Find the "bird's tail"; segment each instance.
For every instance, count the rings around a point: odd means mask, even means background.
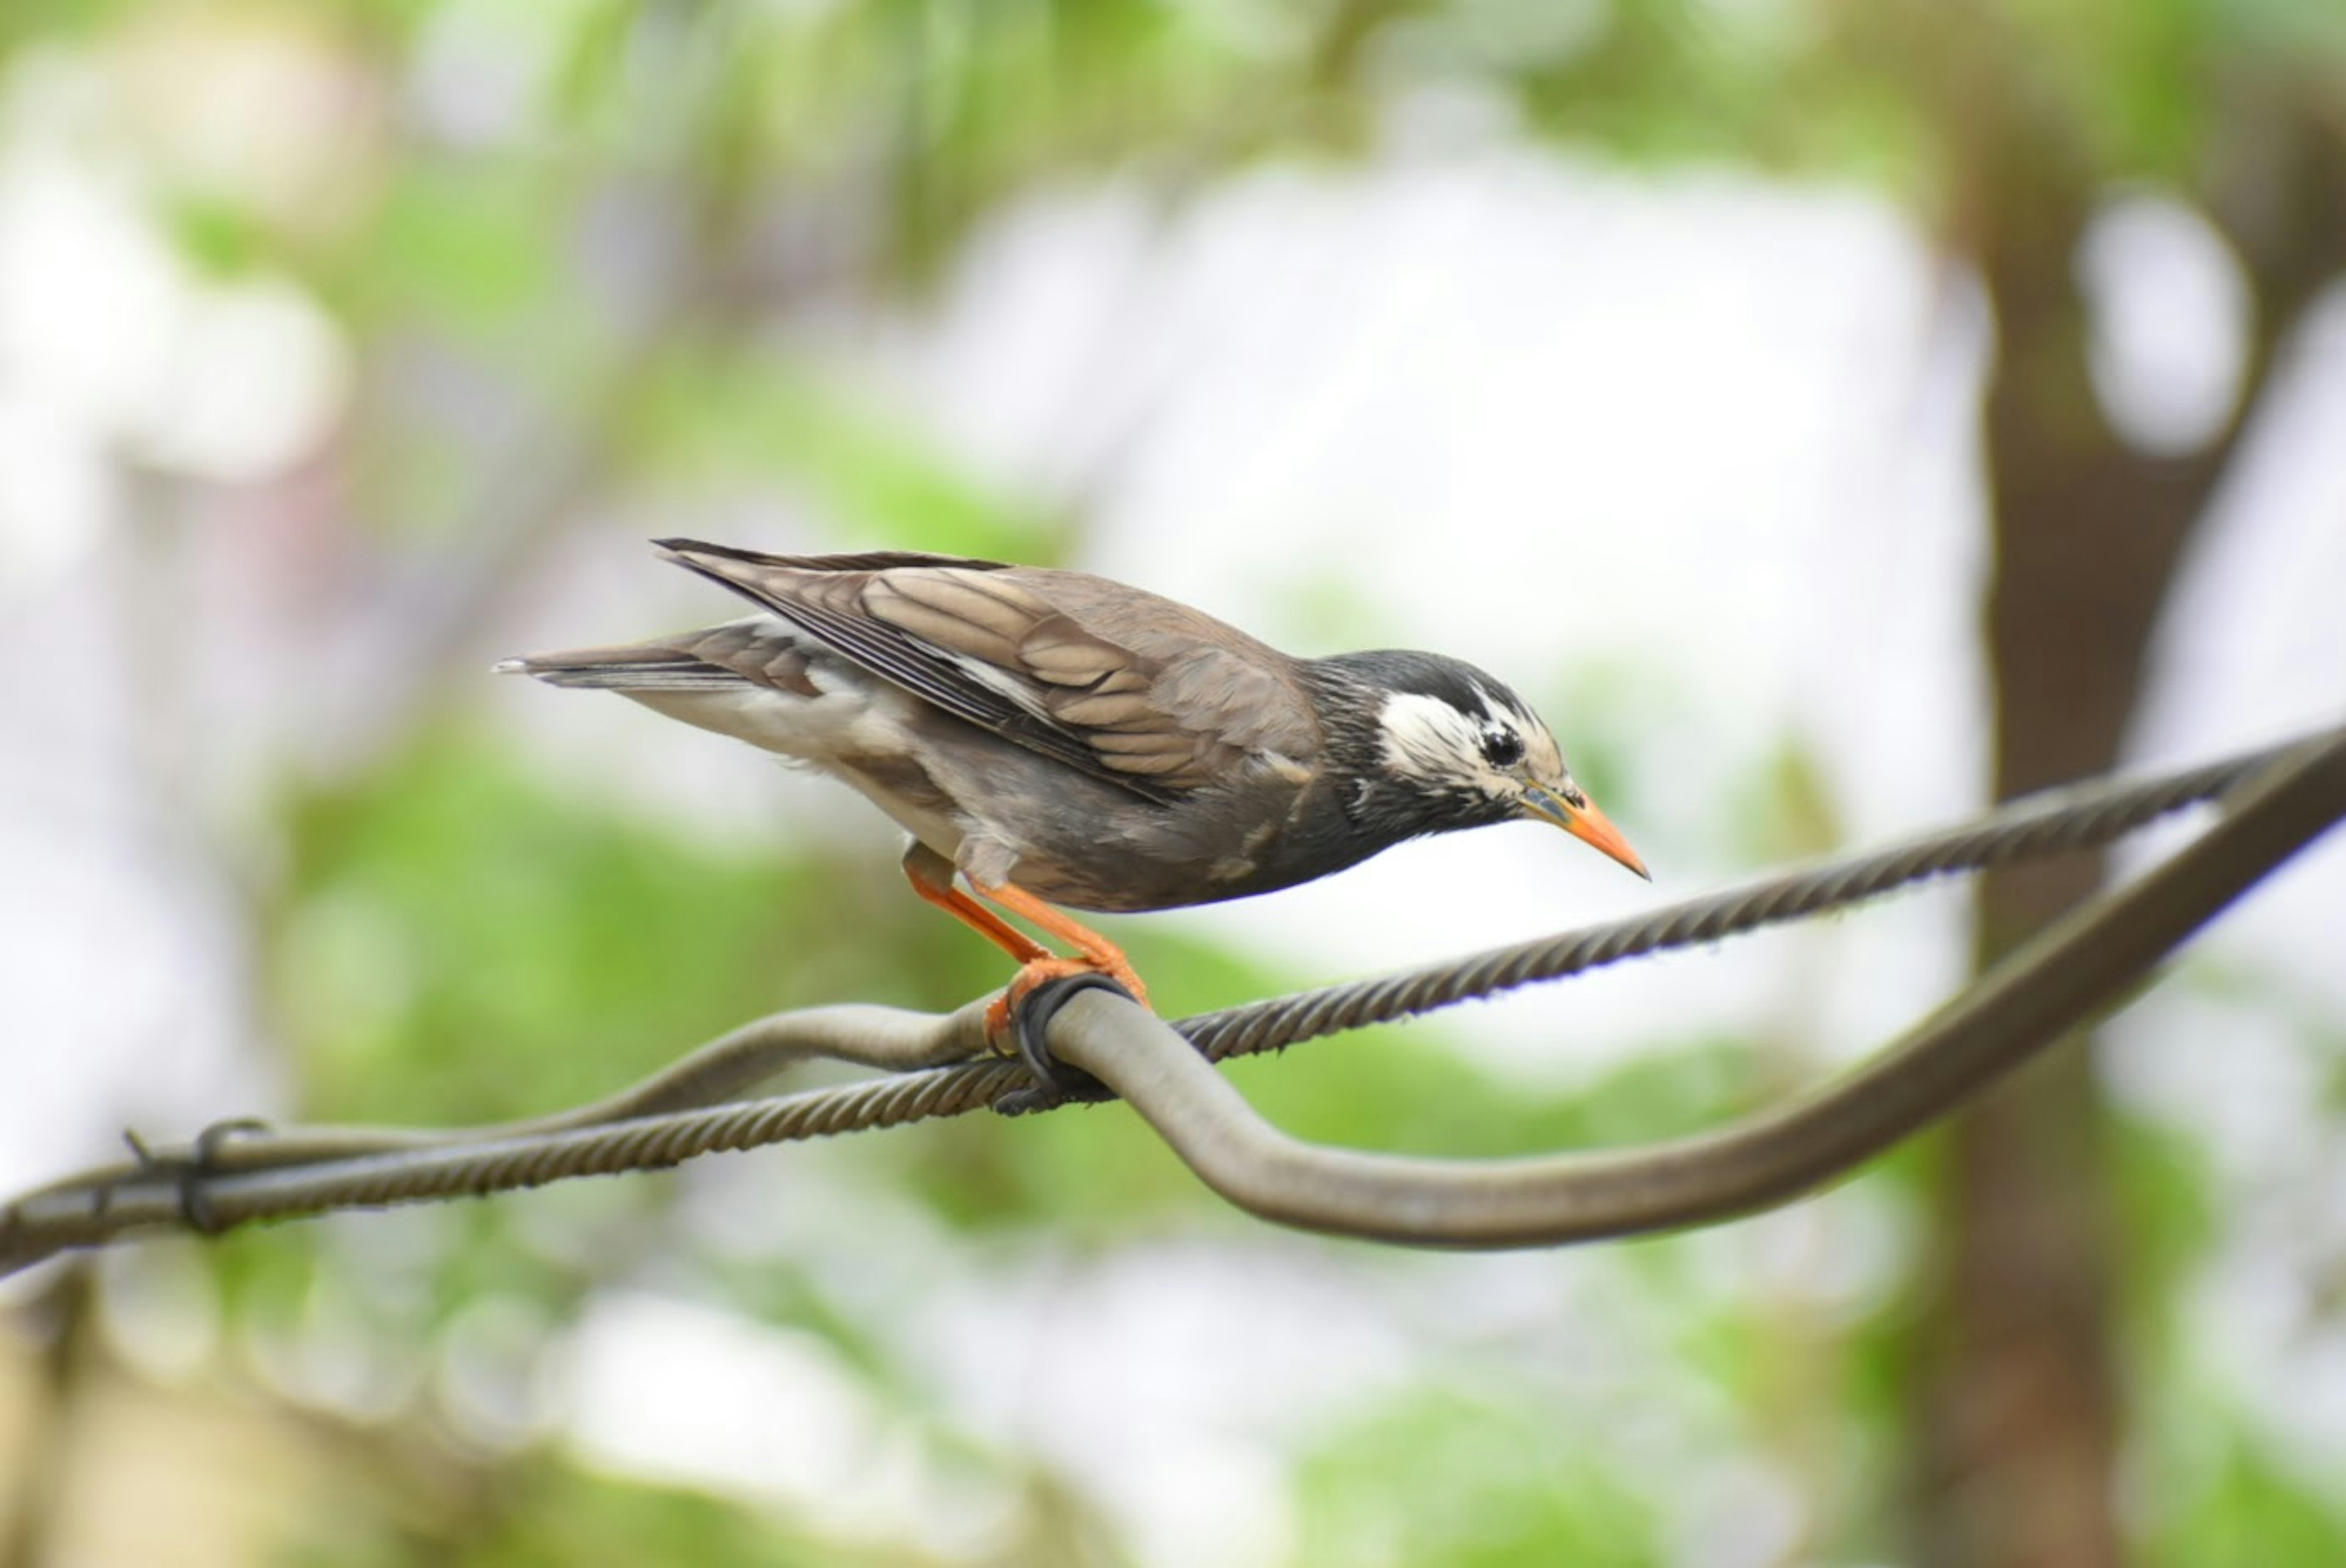
[[[497,674],[525,674],[559,687],[630,691],[708,691],[745,685],[742,676],[683,650],[658,643],[642,644],[559,651],[506,659],[493,667]]]

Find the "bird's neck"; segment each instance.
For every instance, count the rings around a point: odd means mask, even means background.
[[[1483,825],[1504,818],[1492,816],[1488,804],[1464,793],[1435,788],[1392,768],[1382,714],[1392,691],[1375,677],[1377,656],[1346,655],[1308,662],[1303,673],[1322,718],[1325,756],[1324,781],[1335,789],[1336,802],[1358,840],[1375,845],[1370,853],[1418,836]]]

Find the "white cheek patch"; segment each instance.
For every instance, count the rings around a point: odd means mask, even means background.
[[[1560,748],[1544,723],[1524,707],[1499,698],[1477,683],[1474,687],[1490,713],[1507,716],[1504,719],[1521,739],[1524,747],[1524,770],[1535,779],[1545,779],[1560,778],[1566,770]]]
[[[1542,722],[1528,714],[1517,714],[1514,724],[1524,746],[1523,771],[1534,779],[1553,780],[1564,778],[1566,769],[1558,744]]]
[[[1416,779],[1453,782],[1488,771],[1482,761],[1482,724],[1436,697],[1404,692],[1389,695],[1380,713],[1384,763],[1394,773]]]

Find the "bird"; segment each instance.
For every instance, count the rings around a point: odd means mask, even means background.
[[[1420,836],[1527,819],[1556,825],[1648,881],[1646,865],[1573,776],[1551,731],[1508,687],[1468,663],[1434,653],[1389,649],[1293,657],[1195,607],[1085,572],[914,552],[781,555],[680,538],[653,541],[663,557],[749,600],[749,616],[643,643],[528,655],[495,667],[563,687],[614,691],[663,715],[741,741],[845,781],[911,836],[901,866],[914,892],[984,935],[1020,965],[985,1015],[989,1040],[1019,1040],[1019,1006],[1054,979],[1102,975],[1147,1006],[1148,992],[1121,949],[1065,911],[1147,912],[1265,893],[1325,877]],[[1015,916],[1071,951],[1058,953],[1005,919]]]

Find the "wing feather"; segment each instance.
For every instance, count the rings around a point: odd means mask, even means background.
[[[1250,641],[1193,611],[1077,575],[1035,572],[994,563],[902,553],[832,557],[775,556],[681,540],[659,542],[674,560],[756,602],[852,661],[951,715],[1153,801],[1170,802],[1256,749],[1289,749],[1270,743],[1313,728],[1277,653],[1249,661]]]
[[[925,642],[1008,668],[1015,668],[1021,658],[1021,645],[1037,619],[1051,613],[1030,593],[1015,590],[994,576],[953,569],[906,569],[872,577],[861,598],[863,612]]]

